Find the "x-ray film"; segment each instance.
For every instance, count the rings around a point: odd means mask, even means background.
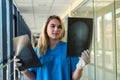
[[[28,35],[24,35],[16,37],[13,39],[14,43],[15,54],[17,57],[18,58],[19,58],[23,64],[21,67],[19,67],[20,72],[21,71],[27,69],[31,67],[37,67],[41,66],[41,64],[37,56],[34,51],[30,41]]]
[[[92,38],[93,28],[93,19],[91,18],[77,18],[69,17],[68,20],[68,27],[67,40],[67,44],[68,42],[67,47],[67,56],[70,57],[79,57],[81,56],[81,52],[83,52],[83,50],[90,49],[91,45]]]

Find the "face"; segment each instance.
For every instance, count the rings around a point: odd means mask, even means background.
[[[58,20],[57,19],[53,19],[48,23],[47,28],[47,33],[50,39],[52,39],[59,40],[61,36],[62,32],[62,26]]]

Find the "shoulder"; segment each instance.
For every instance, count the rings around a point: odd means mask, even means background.
[[[62,46],[66,46],[67,44],[67,42],[61,41],[60,42],[61,47]]]
[[[62,41],[60,41],[60,42],[57,49],[61,51],[59,52],[64,51],[62,53],[66,52],[67,47],[67,43]]]
[[[63,48],[67,48],[67,43],[63,41],[60,41],[59,43],[59,47]]]
[[[35,47],[34,50],[37,54],[38,51],[38,47]]]

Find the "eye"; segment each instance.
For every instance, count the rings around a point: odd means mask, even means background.
[[[62,26],[60,25],[59,24],[58,29],[62,29]]]
[[[55,28],[55,25],[53,24],[52,23],[50,27],[52,28]]]

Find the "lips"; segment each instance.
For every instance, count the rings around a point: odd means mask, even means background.
[[[54,35],[59,35],[59,33],[51,33]]]

